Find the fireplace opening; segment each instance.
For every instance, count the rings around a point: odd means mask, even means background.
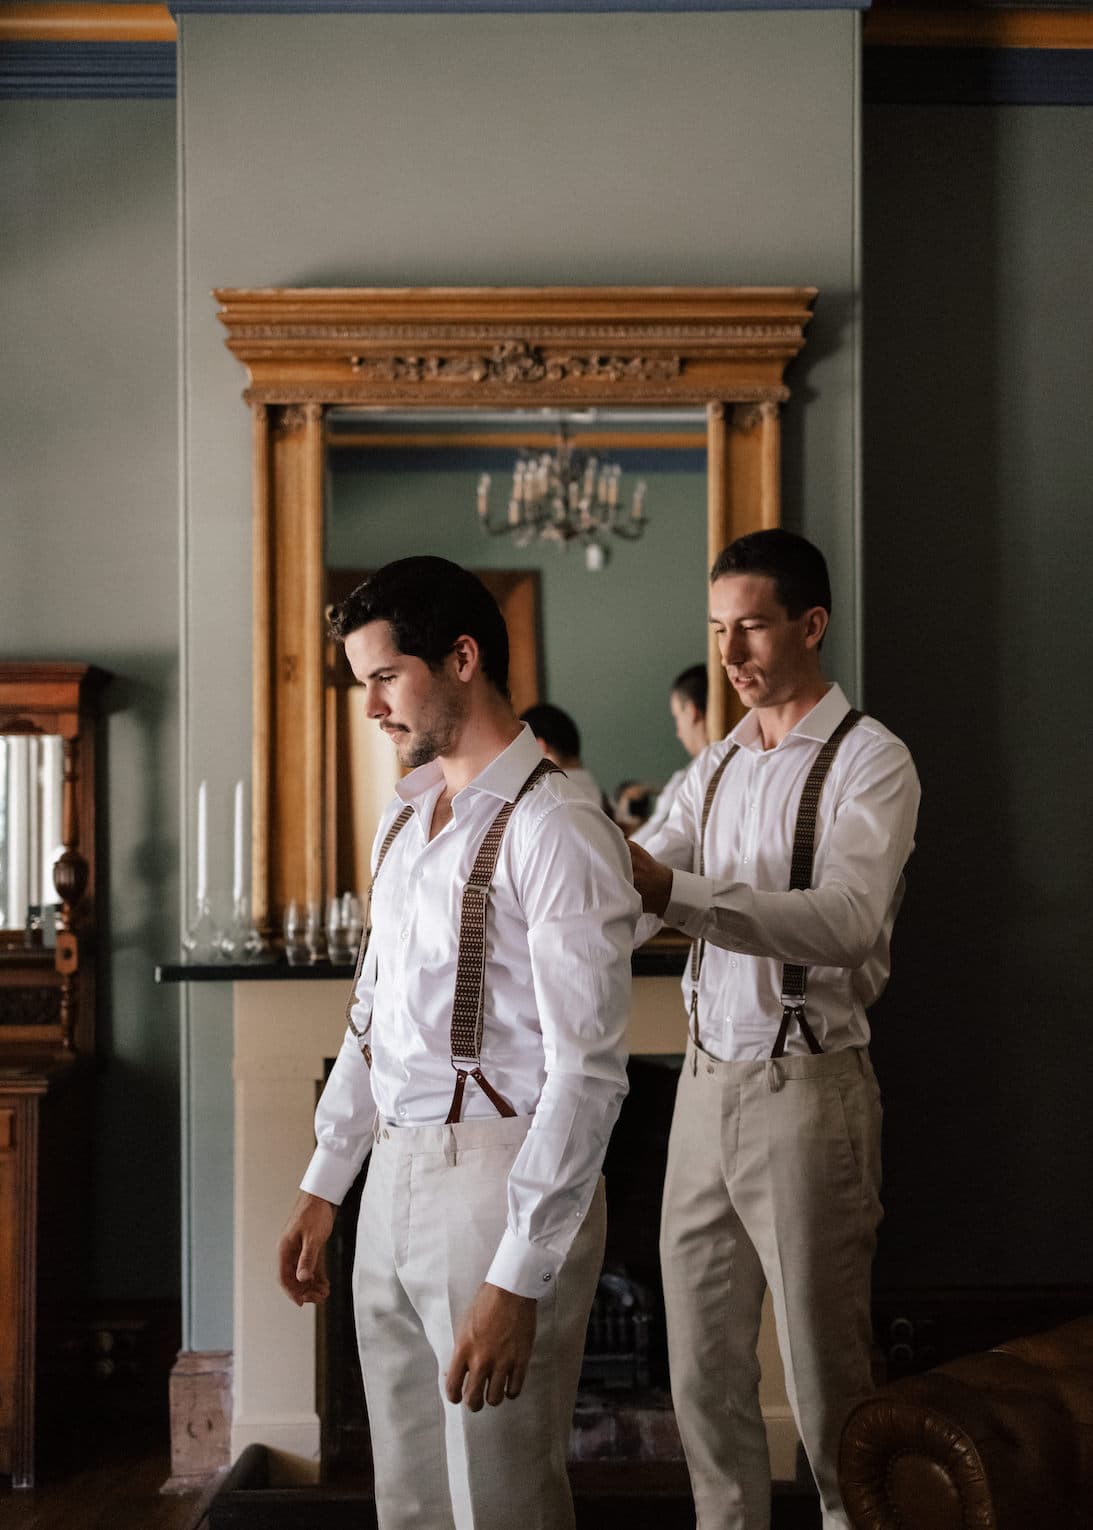
[[[605,1263],[590,1318],[570,1445],[571,1466],[644,1463],[655,1472],[657,1462],[673,1475],[681,1468],[682,1452],[670,1401],[663,1301],[658,1258],[659,1219],[670,1122],[681,1059],[677,1054],[632,1057],[628,1066],[630,1092],[623,1105],[604,1164],[608,1211]],[[367,1165],[344,1202],[328,1247],[329,1299],[320,1310],[317,1332],[317,1391],[322,1427],[322,1481],[368,1487],[372,1480],[372,1461],[366,1408],[356,1349],[351,1284],[357,1214]]]

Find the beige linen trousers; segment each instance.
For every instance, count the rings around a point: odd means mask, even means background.
[[[820,1493],[824,1530],[849,1530],[837,1484],[836,1465],[840,1429],[852,1406],[871,1389],[870,1282],[876,1230],[880,1218],[879,1143],[881,1114],[878,1088],[865,1049],[746,1062],[717,1061],[690,1042],[681,1074],[672,1125],[662,1214],[661,1251],[673,1400],[692,1482],[699,1530],[768,1530],[771,1510],[769,1456],[758,1396],[759,1368],[756,1353],[763,1295],[769,1284],[791,1407]]]
[[[360,1209],[353,1285],[358,1338],[375,1466],[379,1530],[572,1530],[575,1520],[565,1463],[588,1319],[602,1264],[605,1227],[603,1180],[552,1288],[538,1301],[536,1337],[527,1379],[519,1398],[474,1413],[445,1399],[444,1378],[453,1353],[455,1331],[488,1270],[507,1223],[507,1177],[533,1118],[495,1118],[442,1126],[396,1127],[380,1120]]]

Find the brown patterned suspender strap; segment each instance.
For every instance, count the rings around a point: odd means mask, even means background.
[[[482,1073],[480,1057],[484,1020],[487,903],[505,829],[518,803],[545,775],[561,771],[553,762],[545,758],[539,762],[523,784],[514,800],[504,804],[493,820],[478,851],[469,880],[462,896],[456,980],[451,1020],[451,1064],[456,1076],[452,1102],[445,1125],[459,1123],[467,1079],[472,1078],[502,1117],[513,1117],[516,1113],[510,1102],[497,1092]]]
[[[346,1007],[346,1018],[348,1026],[357,1040],[367,1065],[371,1066],[371,1050],[366,1039],[371,1019],[363,1030],[358,1029],[352,1018],[352,1010],[355,1002],[356,990],[359,981],[371,934],[371,912],[374,887],[385,858],[395,839],[412,815],[414,809],[407,805],[402,808],[390,826],[378,852],[376,867],[369,888],[367,899],[365,923],[353,981]]]
[[[821,748],[806,779],[798,809],[791,863],[790,891],[809,889],[812,884],[818,806],[823,786],[835,756],[843,740],[864,714],[851,708]],[[781,1023],[771,1056],[776,1059],[783,1056],[790,1023],[794,1018],[811,1053],[820,1054],[823,1050],[805,1017],[804,1004],[806,984],[806,967],[796,964],[783,964],[781,997],[783,1007]]]
[[[714,771],[708,783],[704,799],[699,840],[697,870],[698,875],[704,875],[704,845],[707,826],[715,795],[721,779],[727,767],[738,751],[739,745],[733,744]],[[696,1049],[699,1044],[698,1015],[698,986],[706,941],[700,938],[692,942],[690,965],[691,996],[690,1009],[691,1033]]]

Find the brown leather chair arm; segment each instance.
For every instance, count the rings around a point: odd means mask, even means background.
[[[1032,1341],[1024,1341],[1011,1352],[990,1351],[886,1387],[857,1406],[843,1429],[838,1470],[845,1504],[855,1530],[1029,1530],[1039,1526],[1075,1530],[1090,1525],[1093,1376],[1083,1353],[1071,1356],[1078,1363],[1056,1370],[1057,1345],[1038,1354]]]

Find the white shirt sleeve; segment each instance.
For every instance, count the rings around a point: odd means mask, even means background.
[[[377,1111],[372,1092],[370,1073],[357,1037],[348,1027],[315,1112],[316,1147],[299,1188],[339,1205],[349,1191],[372,1146]],[[364,1032],[370,1021],[376,978],[376,953],[368,951],[356,986],[352,1011],[353,1024]]]
[[[645,825],[645,834],[631,836],[654,859],[672,867],[689,870],[695,864],[696,844],[696,825],[701,822],[702,795],[705,791],[698,778],[702,773],[692,765],[684,771],[673,795],[667,814],[655,825]],[[667,924],[669,919],[643,912],[636,928],[635,945],[642,945]]]
[[[669,779],[658,795],[654,810],[648,819],[629,835],[630,840],[645,848],[667,821],[686,774],[686,767],[674,773]]]
[[[627,1090],[625,1034],[629,1018],[633,932],[641,903],[631,881],[628,855],[621,833],[595,804],[554,802],[521,838],[517,856],[519,897],[527,922],[531,974],[542,1031],[546,1077],[531,1128],[508,1176],[508,1224],[486,1278],[489,1282],[521,1295],[538,1298],[549,1292],[591,1202],[611,1132]]]
[[[855,969],[866,961],[890,912],[903,868],[911,852],[920,791],[918,780],[908,751],[898,740],[890,739],[853,760],[840,784],[834,822],[820,833],[811,889],[796,891],[759,891],[743,882],[695,875],[665,854],[657,856],[675,865],[671,895],[663,922],[731,951],[788,962]]]

